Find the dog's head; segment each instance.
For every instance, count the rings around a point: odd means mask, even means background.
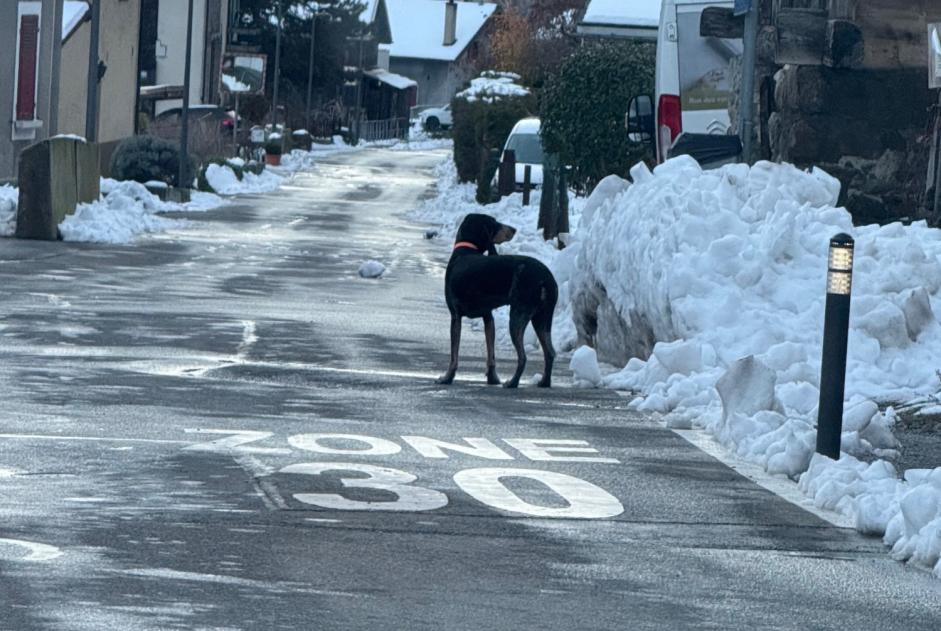
[[[469,242],[475,245],[481,252],[489,250],[493,245],[505,242],[513,238],[516,232],[515,228],[501,223],[489,215],[477,213],[467,214],[457,231],[456,242]]]

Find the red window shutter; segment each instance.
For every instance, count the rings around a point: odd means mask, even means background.
[[[39,24],[39,15],[25,15],[21,17],[19,40],[19,61],[17,86],[16,120],[34,120],[36,96],[35,92],[37,72]]]

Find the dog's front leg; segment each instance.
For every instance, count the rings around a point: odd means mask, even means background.
[[[447,385],[453,382],[458,366],[458,361],[462,321],[460,315],[452,314],[450,332],[451,346],[449,367],[446,373],[436,380],[436,384]]]
[[[495,368],[496,364],[495,355],[495,326],[492,312],[483,316],[486,345],[486,376],[488,385],[498,385],[501,383]]]

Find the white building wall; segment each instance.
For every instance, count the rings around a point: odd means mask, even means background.
[[[184,65],[186,48],[187,0],[160,0],[158,18],[157,66],[156,81],[157,85],[184,85]],[[192,51],[190,79],[190,104],[201,104],[204,57],[206,46],[205,38],[206,28],[206,0],[194,0]],[[160,101],[155,108],[157,114],[168,109],[182,106],[182,100]]]

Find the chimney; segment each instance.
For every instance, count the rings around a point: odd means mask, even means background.
[[[456,28],[457,6],[454,0],[447,0],[445,7],[445,18],[444,37],[443,44],[446,46],[450,46],[456,43]]]

